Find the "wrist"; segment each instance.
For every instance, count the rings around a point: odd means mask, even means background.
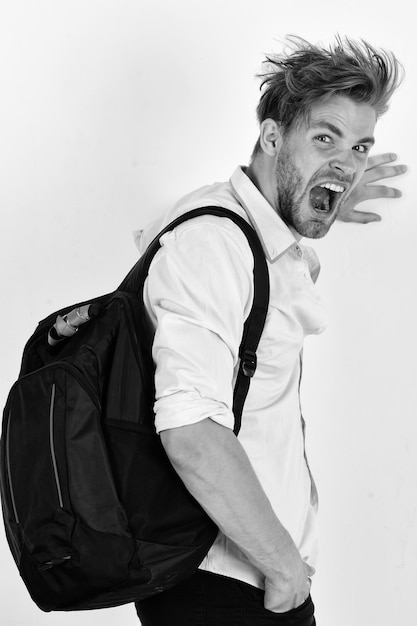
[[[287,575],[292,576],[294,569],[298,569],[303,563],[300,553],[291,537],[287,531],[285,531],[280,538],[276,550],[272,551],[269,556],[269,561],[262,570],[263,574],[270,580],[286,578]]]

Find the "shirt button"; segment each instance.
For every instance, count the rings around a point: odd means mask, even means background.
[[[297,243],[294,247],[294,249],[297,255],[301,257],[302,255],[302,251],[299,245]]]

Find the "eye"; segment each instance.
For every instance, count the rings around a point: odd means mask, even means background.
[[[367,153],[369,150],[370,149],[369,146],[365,145],[355,145],[353,149],[358,152],[361,153]]]
[[[321,134],[314,137],[314,141],[320,149],[330,149],[334,146],[334,142],[331,136],[330,136],[326,134]]]

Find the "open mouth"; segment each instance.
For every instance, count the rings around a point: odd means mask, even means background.
[[[339,184],[327,182],[313,187],[310,191],[309,198],[312,208],[317,212],[321,214],[328,214],[332,213],[342,196],[341,195],[345,191],[345,187]]]

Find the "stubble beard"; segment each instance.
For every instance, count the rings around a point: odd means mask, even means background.
[[[301,236],[315,239],[323,237],[328,231],[334,220],[325,222],[305,219],[302,214],[302,200],[309,201],[304,190],[305,186],[302,177],[289,152],[284,144],[278,156],[276,166],[276,180],[279,206],[278,211],[281,217],[286,224],[296,230]]]

